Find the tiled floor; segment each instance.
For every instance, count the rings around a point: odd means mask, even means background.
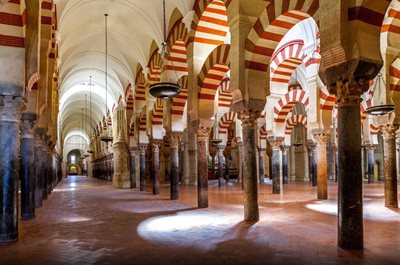
[[[149,185],[147,193],[136,190],[116,190],[107,183],[94,179],[83,177],[69,177],[62,181],[41,208],[37,209],[36,218],[30,221],[20,221],[20,241],[10,246],[0,246],[0,264],[41,264],[45,265],[62,264],[156,264],[174,264],[178,265],[195,264],[209,265],[214,264],[353,264],[400,264],[400,211],[383,207],[383,184],[365,185],[364,223],[365,249],[361,251],[346,251],[336,247],[336,188],[334,183],[330,183],[329,190],[330,199],[326,201],[315,200],[316,190],[307,184],[286,184],[284,195],[271,195],[271,185],[262,185],[260,189],[260,202],[261,220],[253,225],[242,222],[243,214],[242,197],[240,189],[233,183],[219,189],[216,183],[210,182],[209,193],[210,209],[195,209],[197,200],[195,187],[181,187],[181,199],[177,201],[169,201],[169,190],[167,185],[162,187],[160,196],[151,196]]]

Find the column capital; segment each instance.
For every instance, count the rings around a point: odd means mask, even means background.
[[[139,146],[138,146],[140,150],[140,152],[142,155],[146,153],[147,148],[147,144],[139,144]]]
[[[169,136],[169,140],[171,148],[179,148],[179,145],[181,141],[181,135],[176,134],[172,134],[170,135]]]
[[[244,110],[240,112],[239,113],[238,117],[242,122],[242,126],[244,129],[248,128],[252,128],[252,129],[256,128],[257,122],[257,120],[260,116],[261,112],[260,111],[256,111]]]
[[[21,111],[25,108],[24,99],[21,97],[6,96],[0,95],[0,121],[5,121],[20,122],[21,116]]]
[[[211,132],[211,128],[207,127],[198,127],[199,128],[196,128],[197,140],[198,142],[203,141],[204,141],[208,140],[210,132]]]
[[[376,145],[365,145],[365,147],[368,152],[372,152],[376,149]]]
[[[161,147],[162,143],[162,141],[157,140],[153,140],[151,144],[152,144],[152,151],[155,152],[159,152],[159,148]]]
[[[330,135],[324,131],[314,131],[313,133],[313,137],[317,145],[326,145]]]
[[[387,125],[383,125],[379,126],[379,130],[381,130],[383,134],[383,138],[384,140],[395,139],[396,137],[396,132],[399,128],[399,125],[389,124],[385,124]]]
[[[337,98],[337,104],[340,105],[355,105],[360,104],[360,97],[365,90],[369,88],[368,87],[363,80],[357,81],[359,82],[355,81],[352,77],[350,80],[340,80],[336,82],[336,86],[330,86],[328,87],[330,92],[331,93],[335,94]]]
[[[34,135],[36,123],[37,115],[34,113],[22,113],[21,118],[21,122],[20,126],[21,130],[21,138],[31,139],[35,138],[35,135]]]
[[[287,154],[287,152],[289,149],[291,147],[283,144],[280,148],[283,153],[286,154]]]
[[[268,138],[268,141],[273,151],[274,150],[280,150],[281,148],[284,144],[284,137],[270,137],[272,138]]]
[[[311,152],[316,150],[317,144],[316,142],[312,140],[308,140],[307,143],[306,148],[307,146],[307,150]]]

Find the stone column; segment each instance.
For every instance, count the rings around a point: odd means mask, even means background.
[[[42,199],[45,200],[47,199],[48,191],[47,193],[48,174],[47,155],[47,147],[45,141],[44,142],[42,138],[43,143],[42,146],[42,156],[43,154],[42,163]]]
[[[23,104],[22,98],[11,96],[6,96],[0,95],[0,144],[2,152],[0,158],[0,187],[2,196],[0,198],[0,243],[9,243],[18,240],[18,188],[19,164],[18,162],[19,156],[18,152],[19,148],[19,135],[21,116],[21,111]]]
[[[188,129],[188,152],[189,160],[188,158],[189,172],[189,184],[192,185],[196,185],[196,184],[198,177],[197,175],[198,171],[198,162],[197,153],[198,155],[197,146],[196,134],[195,130],[191,124],[189,124]]]
[[[281,148],[283,144],[283,139],[279,139],[275,138],[273,139],[269,139],[269,142],[271,146],[272,150],[271,164],[272,172],[272,193],[275,194],[281,194],[282,190],[281,189],[283,180],[282,179]]]
[[[209,150],[209,154],[211,157],[211,177],[213,180],[217,177],[214,176],[216,175],[215,172],[215,157],[217,154],[216,146],[213,144],[212,143]]]
[[[243,155],[243,142],[240,140],[237,141],[238,165],[238,174],[237,179],[239,183],[243,183],[243,165],[244,160]],[[242,190],[243,188],[243,184],[242,185]]]
[[[368,183],[374,182],[374,162],[375,164],[374,154],[375,146],[371,145],[367,145],[366,147],[367,153],[367,160],[368,164],[367,167],[368,179]]]
[[[210,132],[210,128],[206,127],[201,127],[197,129],[197,160],[198,158],[197,167],[198,171],[197,173],[198,181],[197,179],[198,187],[198,208],[208,208],[208,167],[207,150],[207,146]]]
[[[171,166],[170,187],[170,198],[171,200],[175,200],[179,199],[179,148],[180,136],[176,135],[172,135],[170,138],[170,144]]]
[[[35,199],[35,207],[38,208],[42,206],[42,190],[43,186],[42,181],[43,180],[42,175],[43,175],[42,171],[43,171],[42,167],[43,161],[42,163],[43,158],[42,153],[42,141],[41,139],[43,134],[43,130],[44,129],[40,128],[35,130],[35,144],[34,148],[35,166],[35,172],[34,170],[35,175],[34,179],[35,183],[35,189],[34,193]]]
[[[337,159],[337,147],[336,145],[332,145],[331,148],[331,174],[332,178],[336,183],[337,179],[337,167],[336,163]]]
[[[219,144],[219,145],[216,146],[218,161],[218,186],[221,187],[223,186],[224,182],[224,170],[223,165],[224,159],[224,155],[223,153],[225,146]]]
[[[314,138],[316,142],[317,160],[317,198],[321,200],[325,200],[328,199],[327,180],[328,182],[327,165],[327,142],[329,135],[329,134],[323,132],[323,131],[313,132],[313,138]]]
[[[53,182],[52,165],[52,153],[49,146],[46,156],[47,160],[47,191],[48,195],[50,195],[53,188]]]
[[[384,146],[384,178],[385,200],[385,206],[388,207],[398,208],[397,187],[396,157],[396,132],[400,126],[394,125],[388,124],[390,125],[380,126],[380,130],[383,132]]]
[[[146,185],[146,153],[147,145],[142,145],[144,144],[140,145],[139,144],[140,154],[140,191],[145,191]]]
[[[35,160],[34,151],[35,147],[34,130],[35,125],[37,117],[35,113],[23,113],[21,121],[21,177],[21,220],[27,220],[35,218]]]
[[[258,221],[259,219],[258,195],[257,166],[256,134],[257,128],[257,119],[260,113],[254,112],[244,111],[239,114],[240,119],[242,122],[243,146],[243,178],[244,200],[244,221]]]
[[[230,175],[229,170],[229,162],[228,164],[229,158],[229,154],[225,154],[225,168],[224,177],[226,182],[229,182]]]
[[[289,146],[283,145],[281,146],[282,156],[282,174],[283,184],[288,184],[289,179],[288,170],[288,166],[289,162],[288,155]]]
[[[161,142],[157,141],[153,141],[152,144],[152,154],[153,162],[152,160],[153,172],[153,195],[158,195],[160,192],[160,183],[159,178],[160,164],[159,149],[161,145]]]
[[[137,188],[136,185],[136,157],[137,147],[131,147],[130,149],[129,147],[130,161],[130,188],[132,189]]]
[[[309,140],[307,144],[308,155],[309,159],[309,178],[311,183],[313,187],[317,186],[317,155],[316,144],[314,141],[310,140]]]
[[[186,142],[183,143],[184,152],[184,156],[182,163],[183,161],[182,167],[183,181],[185,185],[189,185],[190,184],[189,169],[189,156],[188,143]]]
[[[265,159],[266,149],[264,148],[259,148],[259,181],[260,183],[264,183],[265,181]]]
[[[356,81],[352,80],[344,83],[341,81],[337,81],[338,127],[338,245],[343,248],[352,249],[358,249],[363,248],[363,211],[362,188],[361,155],[361,135],[360,112],[360,97],[363,90]]]

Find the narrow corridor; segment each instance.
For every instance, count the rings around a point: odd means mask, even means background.
[[[364,185],[364,211],[365,247],[364,251],[348,251],[338,248],[336,244],[336,199],[321,201],[315,199],[315,189],[306,184],[290,184],[285,187],[285,195],[272,195],[270,185],[262,185],[260,189],[260,221],[252,225],[243,223],[242,198],[241,192],[235,182],[219,189],[217,183],[209,183],[210,209],[196,209],[196,186],[181,187],[181,198],[177,201],[169,201],[169,187],[161,185],[161,195],[152,196],[150,185],[146,192],[113,189],[110,184],[96,179],[79,176],[70,176],[63,179],[49,197],[37,211],[35,220],[20,222],[20,240],[15,244],[0,247],[0,264],[44,264],[48,265],[59,264],[173,264],[177,265],[184,264],[321,264],[397,264],[400,247],[400,209],[391,210],[383,206],[383,184]],[[333,198],[337,192],[335,183],[329,183],[329,197]]]

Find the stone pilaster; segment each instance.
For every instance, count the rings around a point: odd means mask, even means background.
[[[10,96],[4,96],[0,95],[0,145],[2,152],[0,158],[0,187],[2,195],[0,199],[0,243],[9,243],[18,240],[18,196],[19,156],[18,151],[20,142],[19,141],[19,136],[21,117],[21,110],[23,106],[23,102],[22,98]]]
[[[159,149],[161,146],[161,142],[159,141],[153,141],[152,144],[152,156],[153,162],[152,160],[153,172],[153,195],[158,195],[160,192],[160,182],[159,178],[160,164],[160,157],[159,153],[160,153]]]
[[[265,181],[265,159],[266,149],[264,148],[259,148],[259,181],[260,183],[264,183]]]
[[[398,208],[397,187],[396,157],[396,132],[399,128],[399,125],[394,125],[388,124],[390,125],[380,126],[380,130],[383,132],[384,146],[384,176],[385,198],[385,206],[388,207]]]
[[[289,159],[288,154],[289,146],[283,145],[281,146],[282,156],[282,174],[283,184],[288,184],[289,178],[288,169]]]
[[[368,183],[370,183],[374,182],[374,165],[375,161],[374,156],[375,146],[373,145],[366,145],[367,157],[367,165]]]
[[[316,142],[317,158],[317,199],[324,200],[328,199],[328,187],[327,183],[328,179],[327,164],[327,143],[329,134],[325,133],[322,131],[318,131],[313,133],[313,137]]]
[[[199,127],[197,130],[197,155],[198,163],[197,167],[198,171],[197,173],[198,181],[198,208],[208,208],[208,167],[207,150],[207,146],[210,132],[210,128],[206,127]]]
[[[170,188],[170,198],[171,200],[175,200],[179,199],[179,147],[180,139],[181,139],[180,135],[171,135],[170,138],[171,160],[171,167]]]
[[[27,220],[35,218],[35,160],[34,151],[35,147],[34,130],[36,122],[37,117],[35,113],[22,113],[21,126],[21,192],[21,220]]]
[[[216,146],[218,161],[218,186],[221,187],[224,185],[224,170],[223,166],[224,160],[224,156],[223,152],[225,147],[224,145],[218,145]]]
[[[258,171],[257,164],[256,136],[257,124],[257,119],[260,113],[256,112],[243,111],[239,115],[240,120],[242,121],[243,143],[243,179],[244,201],[244,221],[258,221],[259,219],[258,194],[257,171]]]
[[[147,145],[141,144],[140,146],[139,144],[140,154],[140,191],[145,191],[146,185],[146,153]]]
[[[126,141],[124,137],[124,130],[120,128],[120,136],[114,141],[112,145],[113,151],[113,160],[109,161],[111,170],[110,171],[110,179],[112,175],[113,187],[120,189],[127,189],[131,188],[131,178],[130,173],[128,167],[128,161],[130,161],[130,155],[128,147]]]
[[[282,167],[281,152],[281,148],[283,145],[283,141],[284,141],[283,137],[281,138],[274,138],[268,139],[269,142],[272,149],[271,165],[272,169],[271,171],[272,175],[272,193],[275,194],[281,194],[282,192],[282,186],[283,182],[282,175]]]

